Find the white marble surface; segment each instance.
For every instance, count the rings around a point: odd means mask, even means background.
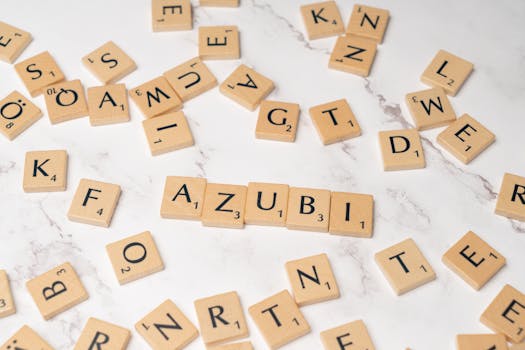
[[[246,63],[275,81],[277,88],[269,98],[300,103],[302,110],[297,142],[289,144],[254,139],[257,112],[249,112],[214,90],[184,104],[197,146],[153,158],[149,154],[138,111],[133,105],[130,123],[91,128],[86,118],[52,126],[45,116],[13,142],[0,138],[0,266],[10,272],[18,314],[0,320],[0,344],[25,322],[45,337],[57,349],[71,349],[88,317],[97,317],[133,329],[134,322],[169,297],[196,323],[193,301],[198,298],[237,289],[245,308],[289,286],[284,269],[285,261],[324,252],[329,254],[342,294],[340,299],[301,308],[312,328],[312,333],[288,345],[286,349],[321,349],[319,331],[357,319],[364,319],[378,349],[444,350],[453,348],[456,333],[489,332],[478,320],[483,310],[506,282],[525,292],[525,225],[494,215],[495,200],[504,171],[525,175],[523,144],[525,98],[525,47],[523,43],[525,3],[518,1],[372,1],[368,3],[390,9],[391,21],[368,80],[326,68],[335,38],[306,42],[298,5],[307,1],[243,0],[239,9],[200,8],[195,1],[195,25],[236,24],[241,30],[242,54],[241,61],[210,61],[209,66],[220,82],[240,63]],[[201,227],[201,223],[161,219],[158,213],[166,175],[205,176],[211,181],[238,184],[260,181],[374,194],[376,205],[374,238],[360,239],[255,226],[237,230]],[[122,80],[131,88],[197,55],[197,31],[151,33],[149,1],[103,0],[77,1],[2,0],[0,19],[31,32],[35,38],[20,59],[49,49],[69,79],[80,78],[86,87],[99,84],[83,67],[79,58],[111,38],[136,60],[139,69]],[[474,62],[475,70],[458,95],[450,100],[457,113],[471,113],[497,135],[497,142],[466,167],[434,142],[439,129],[422,132],[427,167],[421,170],[384,173],[376,140],[378,131],[412,126],[412,121],[403,102],[404,94],[425,88],[418,78],[435,53],[442,48]],[[508,265],[478,293],[440,263],[443,252],[469,229],[478,233],[508,258]],[[69,260],[78,271],[91,299],[49,321],[43,321],[25,287],[25,281]],[[409,237],[414,238],[436,271],[438,280],[397,298],[373,261],[373,253]],[[166,266],[165,271],[124,286],[118,285],[105,252],[105,244],[148,229],[154,234]],[[110,229],[68,222],[66,212],[80,178],[84,177],[121,184],[123,192]],[[27,150],[66,149],[70,157],[68,190],[60,193],[26,194],[22,191],[23,158]],[[322,146],[306,111],[310,106],[346,97],[363,129],[362,137],[330,146]],[[15,89],[27,93],[11,65],[1,63],[0,97]],[[257,350],[267,347],[251,319],[247,315],[252,340]],[[129,350],[148,348],[143,339],[134,331]],[[355,2],[337,1],[345,23]],[[204,349],[202,339],[197,339],[187,349]],[[43,96],[34,100],[44,110]]]

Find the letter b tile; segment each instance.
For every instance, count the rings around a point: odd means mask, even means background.
[[[331,197],[330,191],[317,189],[291,187],[289,192],[288,207],[286,225],[287,229],[314,231],[319,232],[328,232],[330,203]]]

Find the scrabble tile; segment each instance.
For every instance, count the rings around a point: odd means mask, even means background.
[[[203,178],[171,176],[167,176],[164,191],[160,212],[162,218],[176,219],[199,220],[201,217],[207,180]]]
[[[245,219],[246,224],[277,226],[285,226],[287,214],[289,186],[284,184],[261,183],[253,182],[249,182],[247,189],[247,193]]]
[[[42,112],[39,107],[38,107],[17,91],[14,91],[0,101],[0,131],[7,139],[12,140],[14,139],[38,120],[42,117]]]
[[[121,79],[132,72],[137,68],[136,63],[119,47],[113,41],[109,41],[81,59],[84,65],[101,83],[106,84],[113,83]]]
[[[135,328],[140,335],[145,339],[152,349],[159,350],[181,350],[198,337],[199,333],[197,329],[191,322],[179,309],[172,301],[168,299],[135,324]]]
[[[295,300],[298,306],[302,306],[339,298],[340,295],[338,286],[331,267],[330,263],[326,254],[317,255],[287,262],[285,266]]]
[[[183,111],[178,111],[165,114],[151,119],[147,119],[143,121],[143,126],[151,153],[154,156],[181,149],[189,147],[194,145],[194,139]]]
[[[449,126],[437,136],[437,141],[440,145],[457,158],[464,163],[467,164],[475,158],[495,141],[495,135],[473,118],[466,113]]]
[[[237,26],[200,26],[198,30],[199,46],[198,45],[199,53],[199,57],[204,60],[215,60],[240,59],[240,49],[239,32]]]
[[[180,109],[183,103],[170,85],[165,77],[161,76],[147,82],[129,91],[131,98],[146,118],[151,118],[169,111],[174,111]]]
[[[456,336],[456,346],[457,350],[478,350],[482,349],[495,350],[508,350],[507,343],[503,334],[461,334]]]
[[[13,63],[19,56],[32,40],[31,34],[27,32],[1,21],[0,22],[0,60],[4,61],[8,63]]]
[[[54,350],[49,344],[27,325],[25,325],[21,328],[10,338],[2,345],[0,346],[0,350],[20,350],[27,349],[50,350]]]
[[[405,100],[410,113],[415,123],[417,130],[426,130],[447,125],[456,120],[456,114],[452,107],[444,90],[440,88],[433,88],[408,94],[407,93]]]
[[[5,270],[0,270],[0,318],[6,317],[16,313],[16,309],[11,291],[10,285],[9,281],[8,276]]]
[[[46,51],[18,63],[14,66],[17,73],[32,97],[36,97],[43,93],[47,86],[61,82],[66,78],[58,66],[56,62],[49,52]]]
[[[219,184],[214,184],[208,183],[206,187],[201,220],[204,226],[210,226],[232,228],[243,228],[247,188],[246,186]]]
[[[511,345],[510,350],[525,350],[525,343],[521,343],[523,344],[515,344]]]
[[[121,285],[134,281],[160,271],[164,270],[164,265],[150,231],[146,231],[139,234],[134,235],[107,245],[106,250],[118,280]]]
[[[239,7],[239,0],[200,0],[199,2],[200,6],[223,7]]]
[[[423,73],[421,77],[421,81],[426,84],[431,86],[443,88],[449,95],[455,96],[465,81],[473,70],[473,64],[444,50],[440,50]]]
[[[418,131],[414,129],[407,129],[403,130],[395,130],[379,132],[379,140],[383,163],[384,171],[402,170],[406,170],[424,168],[426,165],[423,149]]]
[[[213,88],[218,85],[216,78],[201,59],[197,57],[190,60],[164,73],[163,75],[174,89],[178,96],[185,102]]]
[[[331,234],[348,236],[371,238],[373,231],[373,225],[374,199],[372,195],[364,194],[341,192],[331,192],[329,231]]]
[[[372,40],[360,37],[346,35],[348,36],[339,36],[329,59],[329,68],[366,77],[369,75],[377,50],[377,44]]]
[[[265,100],[261,102],[257,121],[255,134],[257,139],[263,139],[287,142],[294,142],[296,137],[300,110],[299,104]]]
[[[254,70],[244,65],[240,65],[220,86],[221,93],[248,109],[252,111],[256,109],[263,99],[265,99],[274,89],[274,85],[271,80],[258,73]]]
[[[127,91],[125,84],[114,84],[88,88],[88,102],[89,118],[91,126],[97,126],[130,121]]]
[[[334,328],[323,331],[320,335],[325,350],[339,350],[343,348],[346,350],[376,350],[370,337],[365,323],[361,320],[357,320]]]
[[[330,191],[326,190],[305,188],[291,187],[289,191],[286,225],[288,229],[313,231],[320,232],[328,232],[329,222],[330,198]]]
[[[252,343],[250,341],[246,341],[244,342],[232,343],[223,345],[213,346],[208,347],[208,350],[254,350]]]
[[[483,313],[480,319],[483,324],[495,332],[504,334],[508,340],[514,343],[519,343],[525,341],[525,294],[524,294],[507,283]]]
[[[126,349],[132,333],[129,330],[113,324],[91,317],[86,324],[73,350],[95,350],[106,348],[114,350],[124,350]]]
[[[350,107],[345,99],[342,99],[316,106],[310,108],[309,112],[315,127],[323,144],[327,145],[353,138],[361,135],[361,129]]]
[[[375,260],[378,265],[397,295],[400,295],[434,280],[436,276],[434,271],[417,246],[415,242],[411,239],[407,239],[399,243],[375,254]]]
[[[109,227],[113,215],[121,192],[119,185],[86,179],[81,179],[78,186],[69,209],[68,214],[69,220],[82,223],[105,227]]]
[[[300,10],[309,40],[313,40],[328,37],[339,35],[344,33],[344,27],[339,10],[335,1],[326,1],[322,2],[310,4],[301,6]]]
[[[383,41],[384,34],[388,25],[389,17],[389,11],[384,9],[377,8],[358,4],[355,4],[346,30],[346,34],[359,36],[371,39],[379,43]]]
[[[469,231],[443,255],[442,262],[476,290],[481,289],[506,263],[506,259],[498,252],[473,232]]]
[[[52,85],[46,88],[44,95],[49,118],[52,124],[68,121],[88,115],[88,109],[86,100],[84,94],[84,89],[79,79],[71,81],[67,81]]]
[[[502,182],[498,196],[495,212],[496,214],[520,221],[525,221],[525,177],[520,176],[508,173],[504,173]]]
[[[265,340],[270,349],[277,349],[290,342],[310,332],[310,326],[304,317],[290,294],[286,289],[274,295],[273,295],[258,303],[249,307],[249,313]]]
[[[243,311],[238,294],[235,291],[196,300],[194,303],[198,319],[202,337],[205,344],[214,344],[231,341],[247,337],[249,333]]]
[[[66,262],[33,279],[29,280],[26,284],[28,290],[44,319],[48,320],[82,302],[88,299],[88,295],[78,276],[70,263]]]
[[[154,32],[169,31],[177,31],[192,30],[193,26],[192,8],[190,0],[152,0],[152,27]]]
[[[26,153],[24,171],[23,186],[24,192],[44,192],[65,191],[67,186],[67,175],[68,155],[65,150],[53,150],[49,151],[32,151]]]

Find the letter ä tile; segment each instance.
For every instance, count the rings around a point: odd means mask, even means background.
[[[88,299],[88,295],[78,276],[70,263],[65,263],[27,282],[26,286],[44,319],[48,320],[59,314]]]
[[[301,6],[300,10],[309,40],[313,40],[333,36],[339,35],[344,33],[344,27],[339,10],[335,1],[326,1],[322,2],[311,4]]]
[[[8,350],[27,349],[50,350],[54,350],[44,339],[28,326],[25,325],[17,331],[12,337],[7,340],[4,344],[0,346],[0,350]]]
[[[121,79],[132,72],[137,68],[136,63],[119,47],[113,41],[109,41],[81,59],[84,65],[101,83],[106,84],[113,83]]]
[[[185,347],[198,337],[199,331],[174,303],[168,299],[135,324],[136,331],[145,339],[152,349],[159,350],[179,350]]]
[[[244,65],[240,65],[220,86],[220,92],[249,110],[254,111],[259,105],[274,89],[274,85],[273,81],[258,73],[254,70]]]
[[[43,93],[47,86],[61,82],[66,78],[58,66],[56,62],[49,52],[46,51],[16,64],[15,69],[20,78],[23,82],[31,96],[32,97],[36,97]]]
[[[504,173],[502,182],[498,196],[495,212],[496,214],[521,221],[525,221],[525,177],[520,176],[508,173]]]
[[[297,305],[288,291],[284,290],[256,304],[249,307],[249,313],[265,340],[270,349],[275,350],[292,341],[310,332],[310,327]]]
[[[0,318],[6,317],[16,313],[16,309],[11,291],[9,280],[8,276],[5,270],[0,270]]]
[[[166,180],[160,213],[162,218],[177,219],[200,220],[201,217],[207,180],[203,178],[190,177],[168,176]]]
[[[32,40],[31,34],[27,32],[1,21],[0,22],[0,59],[8,63],[13,63],[20,55],[29,44]]]
[[[219,184],[212,184],[210,183],[206,185],[204,204],[201,218],[203,226],[209,226],[231,228],[244,228],[244,223],[245,209],[247,186]]]
[[[334,328],[323,331],[320,335],[325,350],[340,350],[343,348],[346,350],[375,350],[375,348],[366,326],[362,320],[358,320]]]
[[[51,150],[49,151],[32,151],[26,153],[25,160],[23,184],[23,188],[25,192],[42,192],[65,191],[67,186],[67,174],[68,156],[66,150]]]
[[[240,300],[237,292],[230,292],[196,300],[194,304],[196,311],[202,336],[204,343],[208,345],[231,341],[247,337],[249,333]]]
[[[291,187],[289,193],[286,225],[287,229],[302,230],[320,232],[328,232],[329,224],[330,201],[331,199],[330,191],[318,189]]]
[[[383,131],[379,133],[379,141],[383,162],[384,171],[404,170],[424,168],[426,164],[423,150],[419,133],[414,129],[404,129],[406,130]]]
[[[355,35],[371,39],[380,43],[382,42],[389,20],[389,12],[388,10],[357,4],[355,4],[346,30],[346,34]]]
[[[504,334],[458,334],[456,340],[457,350],[475,350],[479,349],[506,350],[508,349],[506,340]]]
[[[90,317],[86,324],[73,350],[100,349],[106,348],[113,350],[125,350],[129,342],[132,333],[127,329],[121,327],[114,324]]]
[[[17,91],[14,91],[0,101],[0,131],[7,139],[12,140],[14,139],[38,120],[42,117],[42,110],[34,104],[32,102]]]
[[[45,101],[49,119],[52,124],[60,123],[82,117],[88,115],[88,109],[83,87],[80,80],[77,80],[61,82],[50,86],[45,89]]]
[[[299,104],[276,101],[271,101],[265,100],[261,102],[255,132],[256,138],[263,139],[286,142],[294,142],[296,137],[300,110]]]

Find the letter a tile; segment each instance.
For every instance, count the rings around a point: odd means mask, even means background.
[[[362,320],[358,320],[321,332],[321,339],[325,350],[340,350],[343,348],[346,350],[375,350],[372,340],[369,335],[366,325]]]
[[[254,70],[244,65],[240,65],[220,86],[220,92],[246,108],[252,111],[258,107],[262,100],[266,98],[274,89],[274,85],[271,80],[258,73]]]
[[[197,338],[199,334],[198,330],[192,323],[171,300],[168,299],[135,324],[136,331],[145,339],[152,349],[157,350],[180,350],[184,348]]]
[[[508,173],[504,173],[502,182],[498,196],[495,212],[496,214],[521,221],[525,221],[525,177],[520,176]]]
[[[411,239],[407,239],[399,243],[375,254],[375,260],[397,295],[401,295],[409,291],[434,280],[436,276],[434,271],[417,246],[415,242]]]
[[[192,8],[190,0],[152,0],[152,27],[154,32],[169,31],[191,30],[193,26]]]
[[[200,220],[201,217],[207,180],[203,178],[190,177],[168,176],[166,180],[161,207],[161,218],[177,219]]]
[[[504,334],[508,340],[514,343],[522,343],[525,339],[525,294],[524,294],[507,283],[502,289],[492,302],[483,313],[480,318],[481,322],[495,332]]]
[[[42,110],[34,104],[32,102],[17,91],[14,91],[1,101],[0,102],[0,132],[10,140],[14,139],[38,120],[42,117]]]
[[[26,286],[44,319],[48,320],[59,314],[88,299],[88,295],[78,276],[70,263],[65,263],[27,282]]]
[[[113,324],[91,317],[86,324],[73,350],[101,350],[105,348],[113,350],[124,350],[126,349],[132,333],[129,330]]]
[[[426,165],[424,154],[419,133],[413,129],[404,129],[406,130],[383,131],[379,133],[379,140],[384,169],[386,171],[415,169],[424,168]]]
[[[25,192],[42,192],[65,191],[67,184],[67,172],[68,156],[66,150],[53,150],[49,151],[32,151],[26,153],[24,172],[23,188]]]
[[[0,346],[0,350],[19,350],[26,349],[31,350],[35,349],[42,350],[54,350],[44,339],[28,326],[25,325],[20,329],[10,338],[4,344]]]
[[[127,90],[124,84],[113,84],[111,85],[107,85],[88,88],[88,102],[89,118],[91,126],[97,126],[130,121]]]
[[[68,216],[69,220],[82,223],[105,227],[109,227],[115,209],[120,196],[121,190],[119,185],[85,179],[81,179],[72,201],[71,205],[68,212]]]

